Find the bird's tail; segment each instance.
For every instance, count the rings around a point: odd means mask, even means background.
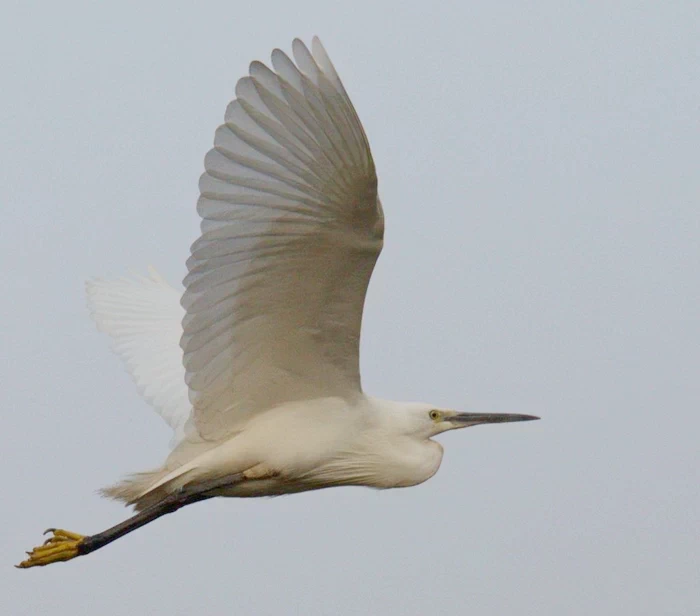
[[[167,484],[158,484],[171,472],[164,468],[131,474],[116,484],[98,490],[102,496],[123,502],[127,505],[134,505],[135,509],[139,511],[157,503],[168,494]]]

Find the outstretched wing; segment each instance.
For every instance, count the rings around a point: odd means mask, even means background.
[[[236,86],[236,98],[226,110],[225,123],[216,130],[214,147],[205,157],[206,172],[201,178],[198,211],[202,218],[201,236],[192,246],[182,303],[186,310],[181,343],[196,431],[205,439],[217,439],[233,431],[252,414],[289,401],[329,396],[356,396],[361,390],[359,371],[359,342],[363,304],[371,273],[382,246],[384,224],[381,206],[377,197],[377,180],[367,138],[345,89],[318,38],[313,39],[312,54],[300,40],[293,41],[294,62],[280,50],[272,52],[272,70],[257,61],[250,64],[250,76],[242,78]]]
[[[114,280],[94,279],[86,283],[88,305],[99,330],[109,334],[113,341],[113,348],[123,361],[142,395],[174,430],[174,441],[180,440],[184,434],[184,428],[191,411],[182,363],[182,353],[179,343],[182,333],[182,321],[184,311],[180,304],[181,293],[169,285],[154,269],[150,268],[148,277],[143,276],[125,277]]]

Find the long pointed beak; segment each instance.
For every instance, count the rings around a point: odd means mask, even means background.
[[[446,419],[455,424],[455,427],[465,427],[482,424],[514,422],[536,420],[540,419],[539,417],[530,415],[520,414],[490,413],[457,413]]]

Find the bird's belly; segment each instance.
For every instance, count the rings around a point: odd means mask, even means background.
[[[326,399],[315,403],[307,403],[287,408],[280,412],[274,411],[259,419],[239,439],[243,448],[250,452],[249,457],[276,476],[246,481],[238,492],[243,491],[252,495],[287,493],[323,487],[317,485],[317,473],[328,466],[329,462],[338,460],[339,454],[348,448],[348,443],[357,432],[358,419],[354,413],[348,412],[348,408],[333,399]],[[333,484],[329,477],[328,486]]]
[[[289,480],[281,477],[276,477],[272,478],[258,479],[245,481],[227,488],[220,489],[215,492],[215,496],[226,497],[235,497],[239,498],[269,496],[276,496],[301,492],[316,489],[323,487],[300,481]]]

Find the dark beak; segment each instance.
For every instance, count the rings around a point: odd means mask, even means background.
[[[454,427],[465,427],[482,424],[514,422],[536,420],[541,418],[531,415],[519,414],[491,413],[457,413],[447,419],[457,425]]]

